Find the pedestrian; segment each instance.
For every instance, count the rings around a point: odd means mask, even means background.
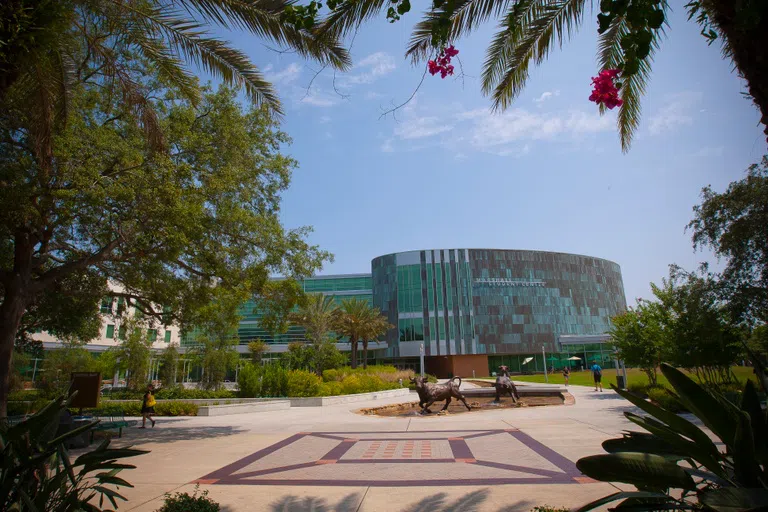
[[[601,393],[603,389],[601,381],[602,375],[602,369],[596,362],[591,368],[592,373],[595,386],[595,391],[598,391],[598,386]]]
[[[564,378],[565,384],[566,388],[567,387],[569,383],[570,371],[568,367],[567,366],[563,368],[562,373]]]
[[[152,385],[148,385],[148,386],[143,398],[141,411],[142,415],[142,426],[138,428],[145,428],[146,421],[148,418],[151,422],[153,428],[156,422],[152,417],[155,412],[154,407],[156,403],[153,392],[154,391]]]

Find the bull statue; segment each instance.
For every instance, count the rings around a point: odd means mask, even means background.
[[[509,368],[503,365],[499,367],[500,374],[497,377],[494,386],[496,390],[496,396],[494,402],[499,403],[502,394],[508,394],[512,397],[513,403],[516,403],[519,398],[519,394],[509,375]]]
[[[427,377],[417,377],[409,379],[415,386],[420,399],[419,405],[422,409],[422,414],[431,413],[429,408],[434,402],[444,400],[446,401],[441,411],[445,411],[451,402],[452,398],[460,399],[467,409],[471,410],[459,388],[461,383],[461,377],[454,377],[444,384],[438,384],[428,383]]]

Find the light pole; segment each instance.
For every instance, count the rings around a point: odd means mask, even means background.
[[[548,383],[548,377],[546,361],[546,357],[545,348],[543,344],[542,347],[542,354],[543,358],[544,370],[545,382]]]
[[[421,377],[424,377],[424,358],[425,352],[424,345],[422,342],[420,345],[420,371]]]

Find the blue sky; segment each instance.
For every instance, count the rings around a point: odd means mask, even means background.
[[[694,252],[686,227],[703,185],[723,190],[766,152],[758,114],[716,43],[710,47],[680,6],[672,12],[668,34],[655,60],[653,75],[644,100],[641,126],[629,153],[622,155],[615,126],[615,112],[600,118],[596,106],[588,101],[591,77],[596,74],[594,14],[588,14],[580,31],[560,50],[556,49],[540,67],[533,69],[525,91],[505,113],[491,113],[490,100],[482,95],[478,77],[495,24],[491,22],[469,38],[455,43],[465,72],[464,80],[427,76],[415,99],[393,117],[378,118],[384,109],[407,100],[420,81],[423,68],[414,68],[402,55],[419,9],[415,9],[395,25],[379,19],[362,27],[353,43],[354,70],[334,77],[340,95],[335,92],[333,71],[323,71],[308,88],[318,66],[289,54],[273,52],[251,35],[227,34],[233,45],[247,52],[274,83],[287,109],[283,127],[294,139],[287,151],[300,163],[282,203],[285,226],[313,225],[312,242],[335,254],[335,263],[327,264],[322,273],[370,272],[370,259],[383,254],[412,249],[474,247],[544,250],[578,253],[610,259],[621,265],[628,302],[650,295],[649,283],[665,277],[670,262],[691,269],[710,255]]]

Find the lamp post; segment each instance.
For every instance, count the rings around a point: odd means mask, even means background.
[[[543,344],[542,347],[542,354],[543,358],[544,370],[545,382],[548,383],[548,377],[546,361],[546,357],[545,348]]]
[[[420,371],[421,377],[424,377],[424,355],[425,351],[423,342],[420,345]]]

